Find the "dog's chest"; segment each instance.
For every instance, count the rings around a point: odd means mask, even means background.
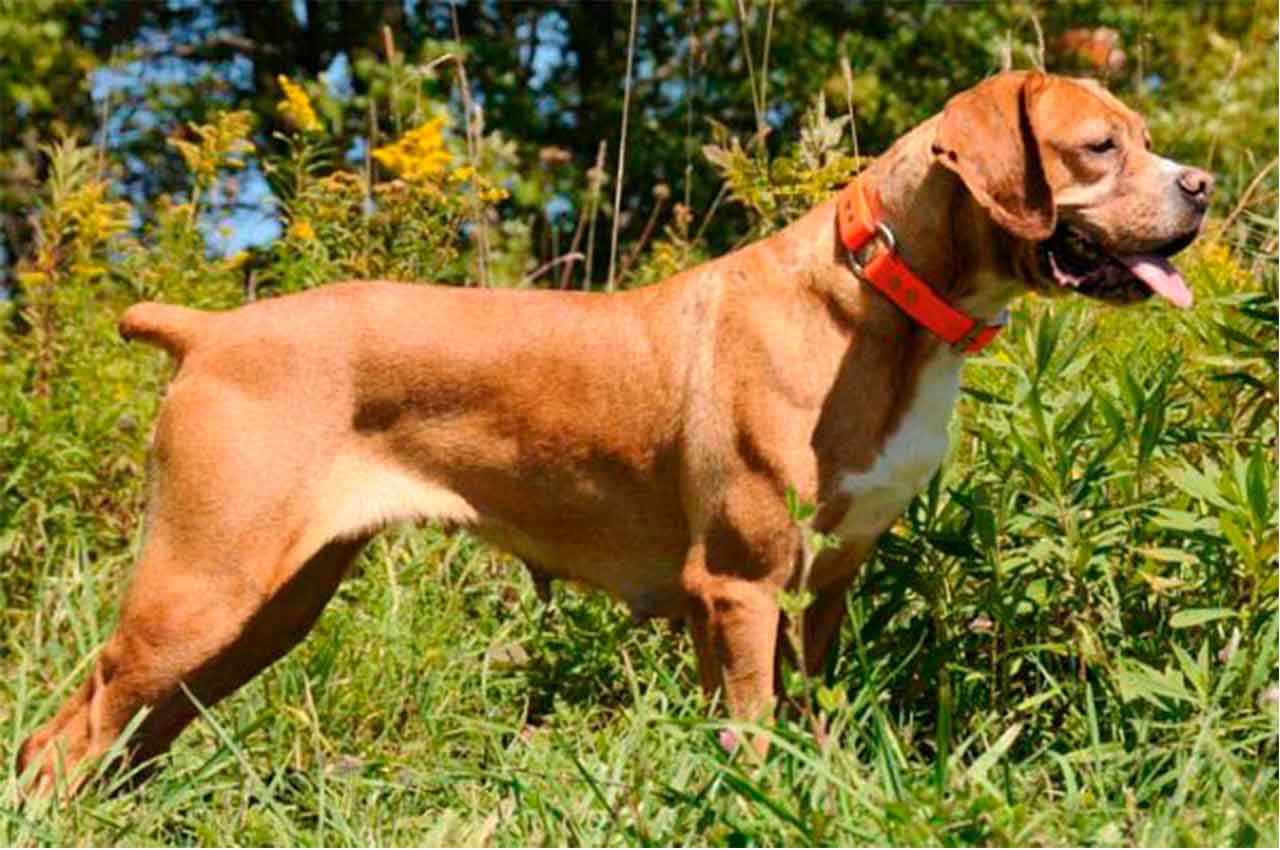
[[[913,497],[925,487],[945,456],[948,445],[947,431],[958,393],[963,357],[941,348],[920,371],[914,394],[909,406],[871,465],[867,469],[845,471],[838,479],[838,495],[849,499],[847,511],[833,532],[846,541],[873,538],[888,528],[902,513]]]

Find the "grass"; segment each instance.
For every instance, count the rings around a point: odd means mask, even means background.
[[[561,594],[541,631],[539,602],[505,558],[475,545],[430,534],[399,534],[373,547],[305,645],[187,733],[162,771],[142,790],[110,795],[108,784],[66,808],[18,807],[16,780],[7,782],[1,834],[7,844],[498,844],[855,844],[1270,843],[1274,838],[1274,765],[1222,750],[1222,734],[1202,730],[1193,747],[1170,751],[1155,744],[1119,749],[1104,722],[1095,744],[1070,752],[1043,751],[1009,758],[1017,733],[1038,709],[982,712],[941,773],[912,717],[895,707],[889,680],[906,659],[869,657],[855,649],[841,657],[848,704],[829,715],[827,740],[820,745],[809,731],[784,722],[768,762],[761,767],[728,758],[715,742],[720,723],[705,720],[688,644],[657,627],[634,628],[600,598]],[[6,673],[5,749],[52,704],[40,688],[42,669],[56,683],[75,671],[76,657],[58,640],[25,645]],[[92,613],[112,594],[103,587],[48,601],[64,628],[97,629]],[[1123,712],[1138,733],[1160,739],[1159,722],[1140,707]]]
[[[111,777],[65,808],[24,800],[12,773],[0,785],[0,840],[7,844],[1276,844],[1275,397],[1265,398],[1263,423],[1248,433],[1247,380],[1222,380],[1226,355],[1210,332],[1221,321],[1254,334],[1275,324],[1240,325],[1238,297],[1224,293],[1185,318],[1155,305],[1109,314],[1087,305],[1027,302],[1000,349],[971,366],[951,464],[890,537],[850,603],[852,618],[826,679],[802,695],[812,712],[784,712],[770,729],[776,744],[764,765],[724,753],[716,739],[725,722],[698,694],[691,644],[662,625],[632,626],[619,608],[599,595],[561,589],[545,611],[515,561],[462,535],[406,529],[375,541],[303,646],[192,727],[148,785],[119,791]],[[131,480],[142,464],[137,424],[122,423],[164,379],[158,357],[103,340],[125,372],[150,376],[135,392],[94,414],[78,407],[53,427],[67,439],[42,445],[44,470],[11,470],[9,478],[68,476],[18,529],[17,547],[38,569],[26,582],[6,576],[5,636],[0,647],[0,753],[10,764],[20,741],[84,672],[84,660],[106,635],[134,547],[137,485],[125,482],[118,518],[81,515],[101,485],[86,472],[116,462]],[[96,392],[103,377],[89,358],[62,377],[68,405]],[[1239,264],[1207,250],[1191,266],[1201,293]],[[1231,537],[1247,550],[1258,533],[1254,576]],[[1235,351],[1233,371],[1261,368]],[[1259,451],[1267,469],[1249,467]]]

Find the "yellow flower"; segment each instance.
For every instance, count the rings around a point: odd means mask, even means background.
[[[373,158],[389,170],[406,180],[415,183],[431,181],[443,175],[452,157],[444,146],[443,132],[444,116],[439,116],[406,133],[394,143],[375,149],[372,153]]]
[[[450,175],[450,179],[455,182],[461,183],[471,179],[476,175],[476,171],[471,165],[464,165],[454,170]]]
[[[319,179],[319,185],[328,191],[341,192],[364,192],[364,184],[359,176],[349,171],[335,171]]]
[[[253,115],[245,110],[218,113],[210,123],[204,124],[189,123],[187,135],[195,137],[198,141],[175,137],[168,139],[168,144],[178,150],[188,168],[200,183],[211,181],[219,168],[239,169],[245,167],[245,160],[239,155],[253,153],[254,146],[246,137],[252,129]]]
[[[70,271],[74,275],[82,277],[91,278],[97,277],[107,274],[107,269],[103,266],[98,264],[86,262],[77,262],[72,264]]]
[[[127,203],[120,201],[112,201],[107,198],[108,186],[105,181],[93,180],[65,199],[62,206],[69,219],[75,223],[78,237],[82,244],[95,245],[106,241],[128,228],[131,209]]]
[[[277,79],[286,97],[277,103],[277,110],[284,118],[298,129],[304,132],[317,132],[323,129],[317,117],[309,97],[303,89],[283,75],[279,75]]]
[[[250,259],[250,255],[248,251],[242,250],[234,254],[226,257],[222,260],[223,268],[228,271],[232,271],[241,267]]]
[[[304,219],[295,219],[288,229],[287,234],[289,237],[303,241],[307,241],[315,239],[316,235],[312,226],[308,220]]]

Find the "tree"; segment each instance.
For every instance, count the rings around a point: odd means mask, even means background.
[[[531,223],[537,264],[565,251],[591,198],[590,172],[604,144],[607,175],[615,173],[630,7],[625,3],[512,4],[493,0],[409,5],[396,0],[194,4],[155,2],[96,4],[80,0],[0,0],[0,220],[6,266],[31,243],[25,212],[43,172],[39,145],[62,132],[105,142],[119,168],[118,185],[139,205],[180,185],[181,169],[165,139],[219,108],[246,108],[259,117],[257,135],[265,143],[280,126],[273,112],[280,74],[306,82],[331,130],[333,157],[366,148],[372,125],[376,141],[407,129],[396,122],[424,97],[451,107],[460,134],[462,90],[454,57],[465,63],[470,98],[482,108],[486,130],[499,130],[524,167],[515,170],[503,217]],[[761,154],[796,136],[800,116],[821,91],[834,111],[854,110],[860,149],[876,153],[908,127],[940,108],[948,96],[1010,63],[1075,68],[1069,51],[1054,50],[1059,35],[1076,27],[1111,27],[1129,60],[1110,82],[1151,116],[1158,138],[1174,155],[1222,170],[1227,193],[1240,192],[1273,144],[1276,129],[1275,94],[1275,7],[1251,1],[1163,6],[1099,2],[984,4],[941,2],[910,4],[712,0],[664,0],[640,3],[622,225],[624,243],[666,222],[676,201],[705,214],[719,190],[719,176],[699,154],[715,123],[744,138],[765,130]],[[714,251],[728,247],[745,230],[742,212],[722,205],[703,233]],[[598,280],[607,261],[607,226],[596,229],[593,278]],[[318,77],[330,69],[348,89],[331,96]],[[1163,139],[1159,130],[1177,125],[1194,129]],[[1185,122],[1188,108],[1205,120]]]

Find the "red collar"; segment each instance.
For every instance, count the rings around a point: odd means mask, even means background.
[[[855,178],[840,193],[837,206],[837,219],[840,238],[848,252],[850,264],[861,279],[870,283],[914,320],[959,351],[974,353],[982,350],[1000,331],[1002,324],[988,324],[950,305],[908,267],[897,252],[893,233],[881,218],[879,200],[873,188],[863,188],[861,178]],[[857,252],[873,240],[881,243],[882,248],[865,265],[858,260]]]

